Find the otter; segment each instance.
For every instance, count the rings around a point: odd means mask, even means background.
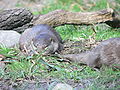
[[[35,26],[34,26],[31,28],[26,29],[22,34],[19,41],[20,50],[26,55],[29,56],[33,56],[31,55],[42,53],[46,55],[47,54],[51,54],[56,52],[60,52],[63,48],[63,43],[61,38],[59,34],[51,27],[45,24],[40,24]]]
[[[74,54],[60,55],[58,56],[64,59],[69,59],[67,60],[75,62],[79,63],[82,63],[87,65],[93,68],[99,68],[103,65],[106,65],[112,67],[119,68],[120,70],[120,38],[110,38],[110,39],[103,41],[94,48],[88,51],[80,53],[81,54]]]

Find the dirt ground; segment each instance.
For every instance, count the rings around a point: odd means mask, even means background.
[[[54,86],[58,83],[60,83],[60,81],[56,79],[44,79],[46,80],[41,80],[37,82],[30,80],[23,81],[21,80],[22,81],[19,80],[13,83],[9,80],[4,80],[0,81],[0,90],[49,90],[47,89],[51,87],[51,85]],[[66,83],[70,85],[74,88],[76,89],[74,90],[78,90],[86,88],[87,86],[91,84],[93,80],[91,79],[85,79],[83,80],[79,81],[81,82],[76,82],[72,80],[66,80]]]
[[[0,10],[10,9],[15,8],[23,8],[30,9],[32,13],[33,12],[40,12],[44,6],[44,5],[48,4],[45,2],[48,0],[39,0],[36,2],[29,2],[32,1],[36,1],[34,0],[0,0]]]

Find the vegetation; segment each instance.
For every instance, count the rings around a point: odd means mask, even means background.
[[[5,55],[5,57],[7,57],[5,61],[7,61],[9,62],[4,69],[0,69],[0,78],[6,79],[10,79],[14,81],[18,80],[29,79],[36,80],[40,80],[44,78],[53,78],[58,79],[62,81],[67,82],[67,80],[74,80],[74,82],[81,82],[81,80],[86,80],[86,79],[91,81],[87,87],[85,87],[86,89],[91,90],[107,90],[105,89],[115,90],[120,89],[120,74],[119,70],[115,70],[115,71],[110,68],[106,67],[101,68],[100,71],[98,71],[94,70],[87,66],[83,65],[82,66],[76,63],[61,62],[63,61],[55,57],[48,57],[50,56],[45,57],[40,55],[36,55],[32,57],[27,57],[18,55],[20,54],[19,50],[15,49],[6,48],[4,47],[0,47],[0,54]],[[104,24],[97,24],[99,25],[83,26],[67,25],[56,27],[56,29],[60,34],[63,40],[79,40],[79,38],[88,39],[91,37],[92,37],[96,40],[103,40],[114,37],[120,37],[120,28],[116,29],[114,29]],[[63,9],[71,11],[79,12],[80,11],[91,11],[98,10],[102,9],[107,8],[108,3],[107,0],[99,0],[94,3],[95,2],[90,2],[90,6],[87,6],[87,9],[86,7],[82,0],[51,0],[52,3],[51,3],[45,7],[43,9],[39,14],[45,14],[51,11],[58,9]],[[33,12],[33,14],[38,14],[38,12]],[[119,3],[120,3],[120,1],[118,0],[119,1],[115,0]],[[120,8],[116,8],[119,9],[120,9]]]

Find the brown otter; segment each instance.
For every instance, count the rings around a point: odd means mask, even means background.
[[[67,59],[74,62],[86,64],[89,66],[94,68],[95,67],[101,67],[102,64],[103,66],[103,64],[108,66],[113,67],[113,66],[119,68],[120,70],[120,38],[113,38],[106,40],[101,42],[101,43],[91,50],[89,51],[84,52],[79,54],[75,54],[61,55],[59,56],[65,59]]]
[[[48,54],[53,53],[57,51],[60,52],[58,51],[62,50],[63,46],[62,44],[62,40],[60,36],[54,29],[49,26],[45,24],[38,24],[40,25],[33,26],[33,27],[28,29],[23,32],[21,36],[19,41],[20,49],[23,53],[30,56],[36,53],[40,53],[43,52],[44,54]]]

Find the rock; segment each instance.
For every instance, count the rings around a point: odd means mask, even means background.
[[[5,65],[6,64],[2,61],[0,61],[0,69],[4,69]]]
[[[0,30],[0,45],[3,45],[7,47],[12,47],[18,44],[19,43],[19,39],[21,35],[15,31],[9,30],[10,31]]]
[[[73,87],[69,86],[71,85],[60,83],[59,83],[51,90],[73,90]]]
[[[4,55],[0,54],[0,61],[4,59],[6,57]]]
[[[49,26],[44,24],[40,24],[40,25],[33,26],[33,27],[28,29],[23,32],[20,38],[19,45],[20,43],[20,49],[25,55],[32,56],[34,54],[42,53],[43,55],[43,53],[46,54],[52,54],[52,53],[61,51],[63,49],[62,40],[60,36],[53,28]]]

